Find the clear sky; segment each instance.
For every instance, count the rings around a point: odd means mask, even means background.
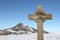
[[[23,23],[30,26],[34,28],[37,28],[37,26],[35,22],[31,20],[28,20],[28,14],[32,14],[35,13],[36,9],[37,11],[37,6],[40,5],[44,6],[43,7],[43,9],[48,15],[48,13],[52,14],[52,20],[46,20],[43,25],[44,25],[43,28],[45,30],[49,32],[60,32],[60,0],[0,0],[0,29],[3,29],[12,27],[19,23]]]

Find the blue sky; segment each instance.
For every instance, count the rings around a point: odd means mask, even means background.
[[[49,32],[60,32],[60,17],[59,19],[60,15],[60,0],[0,0],[0,29],[3,29],[12,27],[19,23],[23,23],[32,27],[37,28],[37,24],[32,20],[28,20],[28,14],[34,14],[37,9],[38,4],[39,5],[42,5],[43,6],[43,10],[48,14],[48,13],[52,14],[52,20],[46,20],[43,25],[44,25],[43,28],[45,30]]]

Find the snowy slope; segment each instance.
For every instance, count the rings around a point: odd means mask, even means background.
[[[30,34],[25,34],[13,35],[7,35],[3,36],[5,35],[0,36],[0,40],[37,40],[37,33],[28,33]],[[60,34],[44,34],[44,40],[60,40]]]

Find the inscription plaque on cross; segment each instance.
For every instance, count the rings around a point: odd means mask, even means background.
[[[52,19],[52,18],[51,14],[47,14],[42,10],[42,6],[38,6],[38,8],[36,12],[34,13],[36,14],[32,14],[28,15],[28,17],[30,20],[34,20],[37,24],[37,40],[43,40],[43,22],[47,19]]]

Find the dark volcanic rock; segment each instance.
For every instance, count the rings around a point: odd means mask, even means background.
[[[0,35],[6,35],[11,34],[11,32],[4,30],[0,30]]]
[[[28,31],[29,29],[29,27],[24,25],[23,23],[20,23],[18,24],[12,28],[11,29],[15,31],[19,31],[23,30],[24,31]]]

